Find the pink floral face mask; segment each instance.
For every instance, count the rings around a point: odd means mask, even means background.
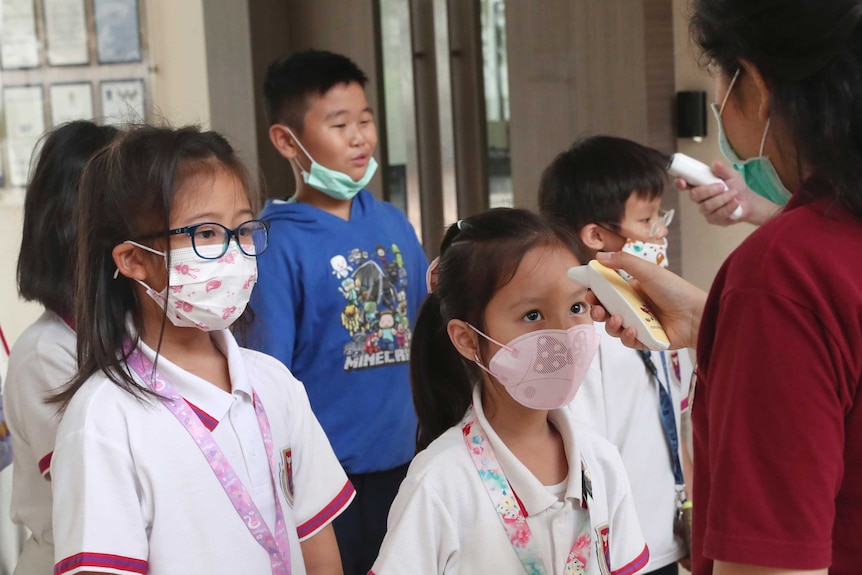
[[[143,282],[138,282],[147,289],[147,294],[163,308],[167,301],[167,316],[176,327],[193,327],[206,331],[222,330],[230,326],[245,310],[257,277],[256,258],[244,254],[234,245],[219,259],[201,259],[191,247],[171,250],[171,263],[168,286],[159,293]],[[129,240],[133,245],[162,256],[167,254]],[[198,250],[213,249],[216,253],[224,248],[220,246],[198,247]]]
[[[560,409],[573,400],[585,376],[598,348],[600,337],[592,324],[577,325],[565,330],[544,329],[530,332],[515,339],[505,345],[491,338],[471,325],[466,325],[485,338],[501,347],[486,367],[476,355],[475,361],[479,367],[497,379],[515,400],[526,407],[539,410]]]

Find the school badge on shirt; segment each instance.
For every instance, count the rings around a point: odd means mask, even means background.
[[[676,379],[674,380],[678,388],[682,385],[681,375],[680,361],[678,352],[674,351],[670,353],[672,367]]]
[[[600,570],[603,575],[610,575],[611,571],[610,567],[611,563],[609,543],[609,525],[605,524],[596,528],[596,532],[598,537],[597,541],[597,545],[599,553],[598,555]]]
[[[289,447],[281,450],[282,460],[281,459],[280,479],[281,487],[288,504],[292,506],[294,502],[294,484],[292,464],[292,449]]]

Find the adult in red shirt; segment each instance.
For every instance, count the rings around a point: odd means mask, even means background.
[[[862,572],[862,408],[857,400],[862,382],[862,104],[862,0],[694,0],[692,31],[716,73],[716,94],[725,142],[750,187],[776,198],[785,192],[793,196],[783,212],[760,227],[731,255],[720,270],[708,297],[673,274],[622,254],[605,255],[603,262],[632,274],[658,314],[675,346],[697,346],[699,367],[693,414],[695,447],[693,557],[693,575],[776,575],[805,574],[856,575]],[[634,329],[622,330],[619,316],[608,320],[608,330],[636,348]],[[594,320],[608,319],[604,309],[594,309]]]

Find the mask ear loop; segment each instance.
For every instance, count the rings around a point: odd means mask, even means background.
[[[511,353],[515,357],[517,357],[517,350],[510,347],[504,344],[499,342],[476,328],[468,322],[465,322],[468,327],[469,327],[478,334],[482,336],[488,340]]]
[[[507,350],[514,357],[518,357],[518,351],[506,345],[499,342],[476,328],[468,322],[465,322],[471,329],[488,340],[496,344],[503,349]],[[474,361],[478,367],[504,384],[508,382],[508,378],[499,376],[495,374],[488,368],[484,366],[476,352],[474,352]]]
[[[150,247],[139,243],[132,240],[127,240],[122,243],[129,244],[135,246],[150,252],[157,255],[167,258],[167,252],[162,252],[154,249]],[[118,277],[119,273],[119,268],[117,268],[112,276],[115,281]],[[166,270],[167,268],[167,259],[166,260]]]
[[[721,116],[728,100],[731,92],[741,72],[742,68],[737,68],[725,94],[725,96],[719,109],[719,116]]]
[[[508,382],[508,378],[499,376],[493,373],[489,368],[485,367],[481,360],[478,356],[478,354],[474,352],[474,363],[481,369],[499,381],[504,384]]]
[[[285,128],[291,136],[294,141],[299,147],[309,160],[312,164],[316,162],[315,161],[304,147],[300,141],[294,133],[289,127],[285,125]],[[305,171],[301,166],[300,164],[300,170]]]
[[[758,156],[763,158],[763,153],[768,132],[770,125],[771,120],[771,116],[767,119],[765,129],[763,134]]]
[[[719,111],[719,116],[722,115],[732,89],[734,86],[741,72],[742,68],[738,68],[735,73],[730,83]],[[771,121],[771,117],[767,119],[759,150],[758,157],[763,157],[763,152]]]

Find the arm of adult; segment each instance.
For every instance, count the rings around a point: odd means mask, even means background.
[[[623,269],[634,278],[631,283],[642,295],[662,325],[670,340],[672,349],[696,347],[699,327],[707,296],[704,291],[666,269],[626,253],[619,252],[609,253],[600,252],[595,256],[599,262],[608,267],[616,270]],[[606,330],[610,335],[620,338],[625,346],[637,349],[647,349],[636,338],[636,330],[632,327],[623,328],[621,316],[609,314],[601,305],[593,293],[589,293],[586,300],[592,304],[591,315],[594,321],[606,321]]]
[[[311,537],[301,542],[300,545],[306,570],[309,575],[342,575],[343,571],[338,547],[333,527],[331,523]]]
[[[677,189],[688,192],[690,197],[698,206],[700,212],[711,225],[727,226],[744,221],[759,226],[781,212],[782,207],[754,193],[745,183],[741,174],[720,162],[714,162],[711,168],[714,174],[726,182],[727,188],[719,184],[713,184],[691,187],[683,179],[675,179],[674,184]],[[730,217],[741,206],[742,213],[736,220]]]
[[[828,569],[806,570],[786,569],[762,567],[717,561],[713,565],[713,575],[828,575]]]

